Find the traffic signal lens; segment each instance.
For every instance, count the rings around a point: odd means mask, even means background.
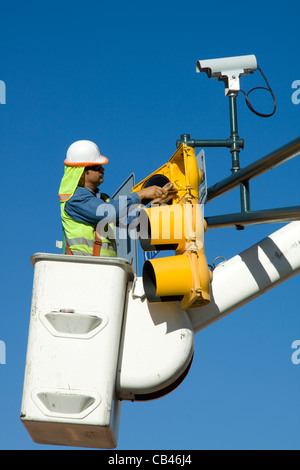
[[[164,175],[162,174],[155,174],[150,177],[143,186],[143,188],[146,188],[152,186],[157,186],[162,187],[171,181]],[[143,199],[142,198],[141,203],[145,206],[151,202],[151,199]],[[172,204],[172,200],[168,202],[168,204]]]
[[[178,251],[184,248],[186,239],[185,234],[185,226],[184,209],[181,204],[171,205],[172,206],[165,205],[143,209],[140,214],[140,229],[139,238],[141,246],[144,251],[149,251],[172,250]]]

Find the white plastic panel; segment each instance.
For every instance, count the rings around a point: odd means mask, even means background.
[[[180,383],[191,363],[194,350],[194,331],[189,317],[186,312],[182,311],[178,302],[168,302],[149,304],[145,298],[142,283],[142,278],[137,278],[134,288],[129,295],[122,340],[117,379],[117,392],[119,397],[124,400],[147,400],[160,397],[171,391]]]
[[[40,320],[51,334],[59,337],[88,339],[94,336],[106,326],[108,322],[108,317],[105,313],[85,312],[79,312],[71,309],[67,310],[46,312],[40,313]]]
[[[211,303],[200,308],[188,309],[187,312],[191,320],[195,333],[215,322],[295,275],[300,273],[300,222],[296,221],[288,224],[241,253],[225,262],[219,264],[214,271],[211,289]]]
[[[31,394],[32,399],[45,416],[63,418],[67,417],[72,420],[85,418],[89,414],[101,403],[101,398],[99,394],[94,391],[89,391],[81,390],[81,391],[57,389],[51,390],[50,388],[42,389],[34,389]]]
[[[83,447],[112,448],[116,447],[117,443],[121,404],[115,394],[115,381],[124,309],[128,280],[133,278],[132,268],[126,260],[107,258],[79,257],[64,255],[37,254],[33,258],[35,269],[25,373],[21,415],[22,422],[35,442],[47,444]]]

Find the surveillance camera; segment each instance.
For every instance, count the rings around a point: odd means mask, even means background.
[[[239,84],[239,79],[241,75],[253,73],[257,68],[257,63],[255,55],[247,55],[243,56],[204,60],[197,61],[196,68],[196,73],[205,72],[209,78],[218,78],[219,81],[224,81],[225,85],[225,95],[232,93],[237,94],[240,89]]]

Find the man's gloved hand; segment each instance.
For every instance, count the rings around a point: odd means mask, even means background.
[[[173,184],[170,182],[162,187],[156,186],[150,186],[141,190],[137,192],[141,200],[148,199],[152,200],[152,204],[159,204],[159,205],[168,203],[177,193],[177,190]]]

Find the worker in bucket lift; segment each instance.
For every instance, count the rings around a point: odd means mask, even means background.
[[[111,201],[107,195],[100,192],[98,188],[104,181],[104,166],[109,160],[101,154],[97,145],[89,140],[81,140],[73,143],[68,149],[65,161],[65,169],[59,190],[64,240],[63,245],[63,253],[73,255],[104,256],[117,257],[117,252],[114,231],[114,224],[119,224],[120,220],[125,218],[128,225],[131,219],[127,215],[131,208],[141,204],[141,200],[146,199],[158,204],[168,203],[174,194],[168,194],[168,191],[175,191],[174,186],[169,182],[164,187],[150,186],[127,196],[124,203],[124,196],[120,205],[118,199]],[[106,223],[99,233],[102,219]],[[138,214],[134,214],[136,219]]]

